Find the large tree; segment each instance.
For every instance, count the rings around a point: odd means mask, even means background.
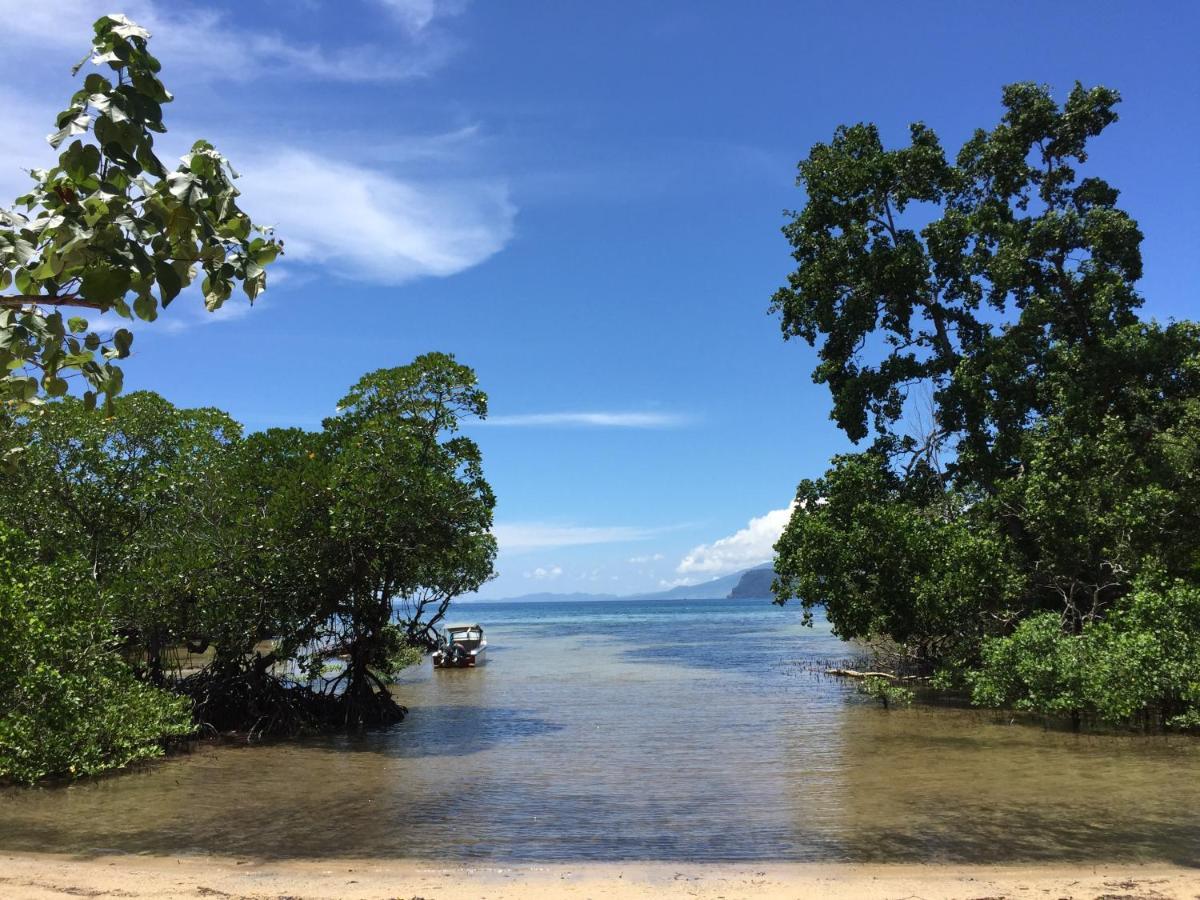
[[[802,483],[798,508],[779,544],[777,597],[823,605],[844,637],[888,636],[908,648],[921,666],[976,685],[976,699],[1111,719],[1126,705],[1061,684],[1057,701],[1045,684],[1000,680],[994,670],[1010,651],[1036,660],[1049,621],[1064,641],[1061,670],[1079,683],[1098,681],[1100,634],[1165,622],[1150,597],[1183,596],[1200,580],[1200,527],[1194,471],[1200,462],[1200,330],[1189,322],[1164,326],[1138,321],[1141,233],[1105,180],[1082,173],[1090,141],[1116,120],[1116,92],[1077,85],[1060,106],[1044,86],[1017,84],[1004,88],[1001,124],[975,133],[950,163],[931,129],[914,124],[909,146],[888,151],[874,125],[840,128],[830,143],[815,146],[799,168],[808,203],[784,229],[799,265],[773,299],[786,337],[801,337],[819,350],[814,380],[830,386],[834,419],[856,443],[876,434],[867,452],[837,457],[824,479]],[[1178,722],[1190,714],[1185,686],[1166,679],[1157,695],[1144,693],[1137,715]]]
[[[203,302],[208,311],[219,309],[240,282],[251,303],[266,287],[266,268],[282,246],[238,207],[233,168],[207,141],[198,140],[176,168],[168,169],[155,153],[155,135],[165,132],[161,108],[173,98],[159,79],[160,63],[148,50],[149,33],[120,14],[97,19],[91,53],[75,70],[90,62],[95,67],[56,119],[49,143],[61,151],[55,167],[31,171],[34,184],[10,211],[0,210],[0,405],[20,407],[69,392],[68,376],[76,374],[85,381],[84,401],[94,405],[98,394],[110,398],[120,392],[123,375],[113,361],[128,356],[133,337],[126,327],[102,334],[81,314],[64,316],[64,309],[151,321],[202,273]]]
[[[70,396],[18,416],[7,439],[23,449],[16,473],[0,482],[0,516],[36,541],[41,557],[49,562],[66,555],[85,559],[95,581],[115,598],[113,616],[144,651],[154,681],[163,681],[163,651],[191,630],[197,596],[211,580],[211,506],[222,497],[219,488],[226,450],[240,439],[240,425],[215,409],[179,409],[153,392],[135,392],[115,400],[111,418],[86,408],[83,402]]]
[[[915,385],[930,386],[942,435],[955,439],[956,468],[968,468],[969,476],[988,483],[1014,466],[1013,443],[1030,419],[1045,410],[1046,399],[1038,389],[1046,370],[1067,349],[1092,346],[1134,320],[1140,300],[1134,286],[1142,271],[1138,225],[1116,206],[1118,192],[1098,177],[1081,177],[1077,167],[1087,161],[1087,142],[1116,119],[1114,90],[1076,86],[1060,107],[1046,87],[1020,83],[1003,89],[1004,116],[994,130],[978,130],[950,164],[933,130],[914,123],[909,147],[887,151],[875,125],[840,127],[829,144],[816,144],[798,169],[808,202],[785,228],[798,266],[772,300],[786,338],[801,337],[818,348],[820,361],[813,380],[830,385],[834,419],[855,442],[867,436],[870,420],[879,434],[892,435]]]
[[[406,647],[429,648],[436,640],[433,630],[455,596],[475,590],[492,576],[496,545],[490,532],[495,498],[483,475],[481,455],[474,441],[457,433],[461,419],[486,416],[487,400],[472,370],[445,353],[427,353],[405,366],[375,371],[363,377],[339,403],[339,414],[324,423],[333,445],[331,530],[336,542],[343,588],[327,619],[332,629],[333,648],[346,658],[344,701],[347,724],[368,725],[395,715],[381,673],[388,672],[396,655]]]

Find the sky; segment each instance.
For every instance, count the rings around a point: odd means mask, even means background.
[[[161,157],[176,158],[198,137],[213,141],[242,173],[243,206],[256,221],[275,225],[287,248],[254,308],[240,299],[209,316],[196,296],[182,296],[155,323],[138,328],[125,389],[154,388],[179,406],[219,406],[252,430],[285,425],[316,427],[360,375],[440,349],[474,368],[490,398],[490,419],[465,426],[483,450],[486,473],[497,494],[498,576],[480,592],[486,598],[545,591],[629,594],[703,581],[769,560],[799,479],[821,475],[830,456],[852,447],[829,419],[828,389],[810,382],[816,354],[802,342],[784,342],[767,305],[792,267],[781,225],[804,202],[794,165],[841,123],[876,122],[892,147],[905,141],[909,122],[924,120],[952,153],[975,128],[996,124],[1001,86],[1020,79],[1048,83],[1061,99],[1076,80],[1121,91],[1120,121],[1095,142],[1088,170],[1113,182],[1145,233],[1145,314],[1160,319],[1196,317],[1200,194],[1200,4],[1181,2],[856,3],[528,0],[277,0],[197,3],[186,0],[0,0],[6,77],[0,88],[0,203],[23,192],[23,167],[47,164],[46,134],[77,84],[69,70],[87,50],[92,20],[118,9],[149,29],[175,102],[165,108]]]

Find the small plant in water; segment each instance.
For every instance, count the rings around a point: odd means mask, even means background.
[[[914,693],[909,689],[880,676],[871,676],[861,680],[858,684],[857,689],[861,694],[878,699],[886,710],[892,705],[903,706],[908,706],[914,701]]]

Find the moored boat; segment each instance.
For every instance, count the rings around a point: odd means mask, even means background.
[[[484,663],[487,643],[484,638],[482,626],[475,624],[445,626],[446,645],[432,654],[434,668],[475,667]]]

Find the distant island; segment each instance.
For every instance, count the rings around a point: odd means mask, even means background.
[[[767,564],[741,572],[741,578],[728,595],[732,599],[756,599],[772,597],[771,586],[775,576],[773,564]]]
[[[659,592],[622,595],[603,593],[572,592],[568,593],[540,592],[501,598],[460,598],[459,602],[477,602],[481,603],[504,602],[572,602],[687,599],[768,599],[772,597],[770,586],[774,576],[773,563],[767,563],[695,585],[681,586]]]

